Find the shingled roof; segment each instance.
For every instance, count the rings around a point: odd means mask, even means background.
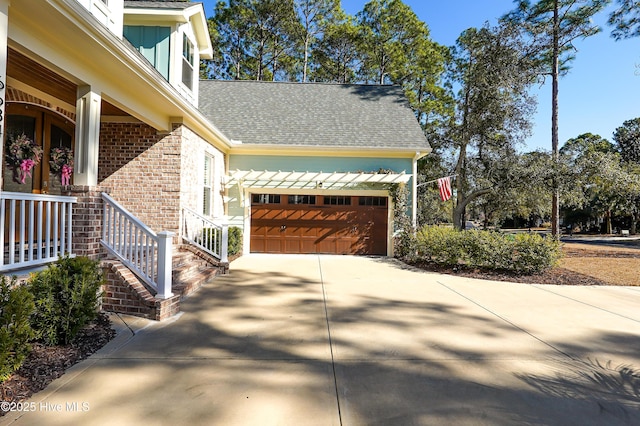
[[[395,86],[239,81],[201,80],[199,92],[199,108],[205,116],[232,140],[238,140],[245,144],[266,144],[286,146],[355,148],[428,151],[430,147],[400,87]]]
[[[124,4],[126,8],[140,8],[171,9],[176,9],[180,10],[185,9],[192,6],[198,3],[194,3],[187,0],[125,0]]]

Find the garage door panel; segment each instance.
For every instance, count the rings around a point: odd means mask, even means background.
[[[385,255],[387,247],[387,205],[379,206],[359,205],[357,197],[352,197],[350,205],[281,204],[268,204],[252,205],[250,251],[255,252],[290,253],[374,254]],[[323,197],[314,197],[321,201]],[[282,195],[280,199],[286,200]]]

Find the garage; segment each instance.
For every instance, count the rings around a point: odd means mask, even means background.
[[[315,195],[259,194],[253,193],[251,197],[250,251],[256,253],[291,253],[306,254],[315,253],[338,254],[387,255],[388,217],[388,208],[389,202],[387,197],[369,196]]]

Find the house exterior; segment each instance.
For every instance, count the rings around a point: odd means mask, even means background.
[[[410,185],[413,202],[410,214],[415,214],[415,185],[411,177],[416,174],[417,160],[431,149],[399,86],[282,83],[245,81],[202,81],[200,87],[201,111],[235,143],[229,155],[227,190],[228,201],[227,212],[230,224],[244,228],[244,252],[392,255],[393,203],[389,190],[393,185]]]
[[[12,274],[49,263],[64,255],[82,255],[104,260],[110,286],[103,307],[162,319],[174,312],[182,292],[178,291],[176,271],[195,260],[175,261],[180,251],[188,251],[206,264],[225,267],[227,225],[244,228],[244,252],[270,252],[391,254],[392,214],[388,185],[409,184],[415,197],[416,160],[430,151],[428,145],[397,87],[381,87],[199,81],[199,60],[211,57],[212,51],[203,4],[194,2],[131,0],[0,0],[0,121],[2,169],[0,186],[0,244],[3,248],[0,274]]]

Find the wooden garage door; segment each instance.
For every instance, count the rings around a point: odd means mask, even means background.
[[[387,197],[328,196],[314,195],[278,195],[252,194],[252,201],[250,251],[258,253],[319,253],[387,255]]]

